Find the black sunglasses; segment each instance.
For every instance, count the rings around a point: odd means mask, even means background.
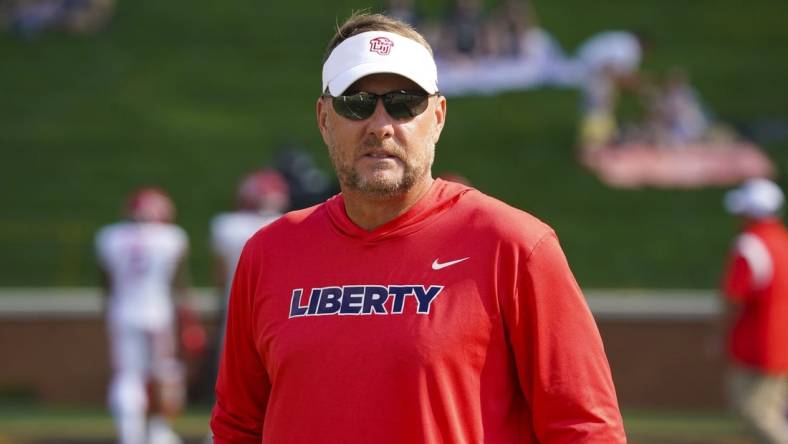
[[[395,119],[400,120],[409,119],[417,116],[424,112],[427,107],[429,97],[436,94],[431,95],[424,92],[398,90],[379,95],[363,91],[350,95],[331,96],[327,94],[325,96],[331,98],[334,110],[340,115],[351,120],[364,120],[368,118],[374,113],[378,99],[382,98],[384,107],[388,114]]]

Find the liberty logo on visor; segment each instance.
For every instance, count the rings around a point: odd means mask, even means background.
[[[381,55],[388,55],[394,45],[393,41],[385,37],[378,37],[370,40],[370,52],[375,52]]]

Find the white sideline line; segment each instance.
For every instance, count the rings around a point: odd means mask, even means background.
[[[596,319],[615,320],[701,320],[719,317],[721,310],[720,296],[716,290],[602,290],[594,289],[585,292],[589,306]]]
[[[584,292],[596,320],[703,320],[717,317],[721,309],[718,293],[714,290],[685,290],[681,289],[663,290],[635,289],[589,289]],[[102,315],[102,301],[99,288],[90,287],[47,287],[43,288],[0,288],[0,319],[91,319]],[[192,306],[198,314],[204,317],[214,317],[217,313],[220,301],[214,288],[196,288],[191,291]]]
[[[92,319],[103,315],[103,297],[99,288],[87,287],[50,287],[34,288],[0,288],[0,319]],[[213,317],[218,310],[219,299],[214,288],[197,288],[191,290],[189,298],[193,309],[202,317]]]

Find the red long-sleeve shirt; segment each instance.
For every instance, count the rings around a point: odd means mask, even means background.
[[[322,205],[286,215],[254,236],[244,250],[232,288],[227,332],[211,426],[217,443],[606,443],[623,443],[625,438],[610,373],[598,331],[552,230],[535,218],[469,188],[438,179],[428,194],[405,214],[372,231],[365,231],[348,220],[341,194]]]

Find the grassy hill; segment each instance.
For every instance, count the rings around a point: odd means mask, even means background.
[[[314,101],[319,91],[321,54],[336,22],[352,10],[376,5],[357,1],[215,2],[204,0],[120,1],[113,24],[100,35],[89,38],[53,34],[25,42],[0,34],[0,258],[0,285],[92,285],[95,281],[91,242],[96,228],[116,219],[122,199],[131,187],[154,183],[171,191],[179,210],[179,221],[191,235],[193,255],[191,263],[196,284],[209,284],[208,219],[230,206],[237,176],[269,160],[276,145],[289,139],[307,147],[326,170],[329,164],[314,121]],[[458,98],[449,100],[448,124],[438,150],[436,170],[461,171],[483,191],[534,213],[556,228],[580,283],[589,287],[710,287],[716,284],[722,259],[736,224],[720,207],[723,190],[669,191],[608,189],[574,162],[577,92],[570,90],[539,90],[482,98]],[[788,7],[783,0],[761,0],[746,4],[736,0],[668,0],[588,2],[580,0],[534,1],[542,23],[570,52],[587,36],[606,29],[642,29],[650,34],[655,44],[644,67],[658,73],[673,65],[686,66],[702,96],[719,118],[746,127],[762,119],[788,120],[788,96],[784,81],[788,76],[788,28],[783,24]],[[773,136],[762,145],[782,169],[788,159],[788,139]],[[434,0],[423,5],[426,13],[436,15],[445,4]]]

